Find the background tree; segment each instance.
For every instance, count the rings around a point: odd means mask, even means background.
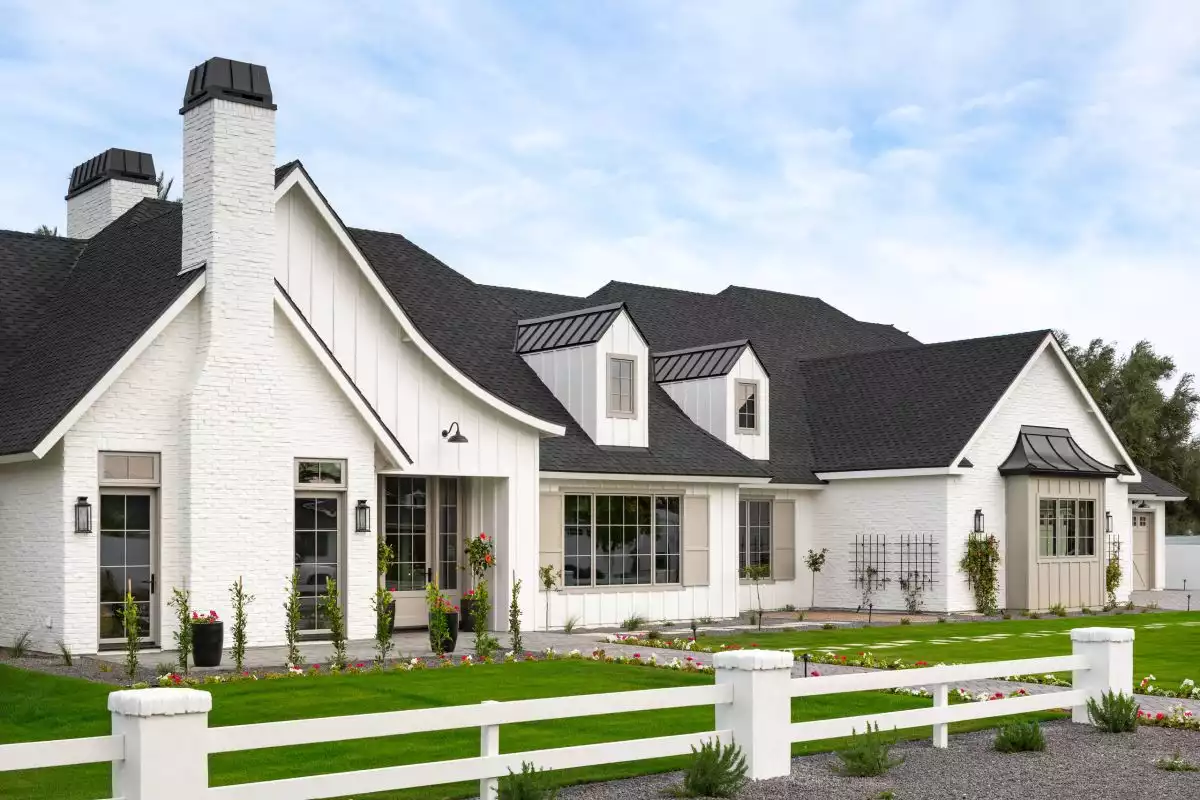
[[[41,236],[58,236],[57,226],[52,227],[44,224],[39,226],[35,231],[35,234]]]
[[[165,172],[160,172],[155,181],[157,194],[157,199],[162,200],[168,200],[170,192],[172,188],[174,178],[165,178]]]
[[[1133,460],[1139,465],[1185,490],[1190,497],[1185,503],[1167,503],[1168,533],[1182,533],[1200,528],[1200,440],[1193,434],[1193,423],[1200,408],[1200,393],[1196,392],[1193,374],[1184,373],[1176,379],[1177,366],[1171,357],[1157,353],[1151,343],[1144,340],[1137,342],[1127,354],[1120,354],[1115,343],[1094,339],[1085,346],[1073,344],[1064,332],[1055,332],[1066,354]]]

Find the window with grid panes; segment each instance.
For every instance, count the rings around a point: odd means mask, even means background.
[[[601,586],[675,584],[680,582],[681,523],[680,498],[676,496],[630,495],[585,495],[573,494],[564,496],[564,586]]]
[[[771,538],[772,504],[770,500],[740,500],[739,505],[739,574],[747,565],[765,565],[770,569],[771,561]]]

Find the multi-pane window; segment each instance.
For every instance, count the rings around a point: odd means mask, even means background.
[[[564,585],[569,586],[601,586],[667,584],[678,583],[680,579],[680,498],[672,496],[628,495],[566,495],[564,499]]]
[[[332,496],[299,496],[295,497],[294,531],[295,568],[297,572],[300,597],[301,618],[299,626],[301,630],[324,630],[330,627],[321,610],[321,598],[326,593],[328,581],[337,579],[339,562],[339,499]]]
[[[614,356],[610,356],[608,362],[608,415],[613,416],[626,416],[630,417],[635,415],[635,364],[634,359]]]
[[[439,542],[439,585],[444,590],[456,590],[458,578],[458,559],[459,515],[458,480],[454,478],[440,478],[439,483],[439,526],[438,530]]]
[[[757,400],[758,383],[750,381],[738,381],[735,385],[736,428],[739,433],[756,433],[758,429]]]
[[[384,537],[393,551],[395,561],[388,565],[386,580],[386,588],[393,591],[411,591],[424,589],[427,579],[427,500],[426,479],[388,476],[384,481]]]
[[[740,500],[739,505],[739,572],[749,566],[765,565],[770,569],[771,561],[771,542],[772,504],[770,500]]]
[[[121,613],[122,603],[127,592],[131,594],[138,606],[139,637],[150,636],[152,570],[151,559],[152,498],[149,492],[123,493],[104,492],[100,498],[100,545],[99,568],[100,638],[105,640],[121,638],[126,634]]]
[[[1044,557],[1089,557],[1095,555],[1095,501],[1089,500],[1059,499],[1041,498],[1039,502],[1038,529],[1039,535],[1039,556]]]
[[[300,460],[296,462],[297,468],[297,484],[305,485],[344,486],[344,462],[340,460]]]

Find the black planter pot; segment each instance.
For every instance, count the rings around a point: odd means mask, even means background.
[[[461,610],[461,618],[459,630],[465,632],[474,632],[474,623],[472,611],[473,603],[473,598],[469,597],[463,597],[460,602]]]
[[[192,626],[193,638],[193,662],[196,667],[217,667],[221,664],[223,643],[223,621],[214,623],[198,624]]]
[[[444,643],[444,653],[453,653],[456,647],[459,629],[459,612],[446,613],[446,619],[448,631],[448,637]],[[430,642],[431,648],[435,653],[438,649],[431,630],[430,637]]]

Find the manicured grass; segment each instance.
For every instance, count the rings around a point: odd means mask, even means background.
[[[1145,614],[1131,612],[1120,615],[1027,619],[993,622],[932,624],[794,632],[755,632],[716,638],[702,637],[700,645],[716,647],[721,644],[756,645],[761,648],[795,648],[797,653],[819,652],[828,647],[841,647],[835,653],[854,656],[863,650],[887,660],[942,662],[981,662],[1068,654],[1072,651],[1068,630],[1077,627],[1134,627],[1135,680],[1152,673],[1161,687],[1175,688],[1185,677],[1200,680],[1200,624],[1188,627],[1180,622],[1200,622],[1200,613],[1169,612]],[[1009,633],[1008,637],[976,642],[974,638]],[[1046,636],[1025,636],[1021,634],[1048,632]],[[911,642],[882,648],[878,645]],[[1145,628],[1149,625],[1164,625],[1160,628]]]
[[[485,699],[504,700],[707,684],[713,676],[582,661],[564,660],[454,669],[265,681],[208,686],[214,697],[213,726],[476,703]],[[478,729],[462,730],[223,754],[210,757],[210,781],[219,785],[473,756],[478,754]],[[0,743],[100,735],[110,731],[105,698],[112,687],[0,666]],[[715,726],[711,707],[622,714],[505,726],[501,730],[501,750],[509,752],[710,730]],[[91,800],[109,797],[109,765],[94,765],[0,774],[0,796],[10,800],[52,797],[62,800]],[[794,700],[792,720],[801,721],[923,707],[929,700],[881,693],[861,693]],[[686,758],[651,760],[563,772],[558,776],[564,783],[601,780],[680,768]],[[461,783],[378,794],[371,797],[404,800],[474,797],[477,785]],[[841,745],[839,740],[793,746],[795,753],[824,751]],[[956,731],[992,726],[998,721],[988,720],[951,728]],[[902,732],[909,738],[929,736],[928,728]]]

